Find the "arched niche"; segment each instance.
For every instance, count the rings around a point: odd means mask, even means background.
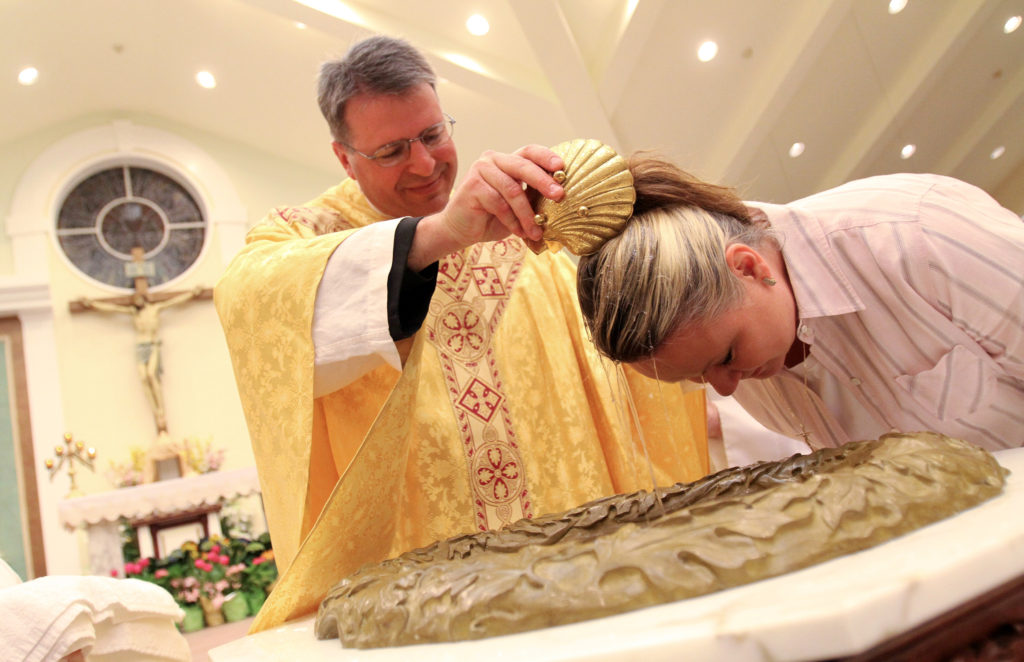
[[[20,406],[27,412],[37,468],[65,432],[54,320],[55,307],[65,304],[51,300],[49,248],[56,246],[55,220],[66,194],[88,174],[110,165],[127,163],[155,168],[185,182],[204,207],[211,237],[216,235],[224,265],[243,243],[246,226],[245,209],[227,173],[209,154],[194,144],[172,133],[126,121],[116,121],[70,134],[41,152],[30,164],[16,186],[6,223],[13,263],[13,273],[0,276],[0,317],[16,317],[21,324],[24,364],[28,377]],[[48,574],[77,573],[81,568],[77,544],[58,522],[57,507],[67,488],[61,481],[48,481],[45,472],[40,470],[36,484]]]

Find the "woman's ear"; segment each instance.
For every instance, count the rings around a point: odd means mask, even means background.
[[[726,262],[732,272],[739,278],[749,277],[759,281],[767,277],[771,277],[771,269],[760,253],[746,244],[737,243],[728,246],[725,251]]]

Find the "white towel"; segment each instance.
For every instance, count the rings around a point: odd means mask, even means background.
[[[0,558],[0,589],[10,586],[20,584],[22,581],[21,577],[8,565],[4,559]]]
[[[89,661],[129,659],[141,662],[188,662],[191,658],[188,643],[173,624],[185,616],[170,594],[155,584],[137,579],[119,579],[95,576],[48,576],[0,589],[0,647],[7,659],[28,662],[55,662],[78,651]]]

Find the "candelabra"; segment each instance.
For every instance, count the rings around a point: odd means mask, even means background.
[[[53,458],[47,458],[44,463],[49,473],[51,482],[61,468],[66,465],[70,483],[70,490],[66,497],[80,496],[76,482],[76,462],[91,470],[94,470],[94,460],[97,454],[96,448],[86,446],[82,441],[74,441],[71,433],[64,433],[64,446],[59,445],[55,446],[56,463]]]

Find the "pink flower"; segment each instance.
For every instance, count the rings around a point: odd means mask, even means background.
[[[218,554],[220,550],[220,546],[219,544],[215,544],[211,546],[210,551],[210,552],[214,554]]]
[[[262,556],[254,558],[252,562],[253,566],[262,564],[265,560]]]
[[[119,571],[115,569],[111,569],[110,572],[110,576],[115,578],[119,577]]]
[[[230,559],[228,555],[220,555],[218,560],[220,564],[224,565],[228,565],[230,563]]]
[[[169,574],[168,570],[164,568],[160,568],[155,571],[154,576],[155,578],[160,579],[165,577]]]

